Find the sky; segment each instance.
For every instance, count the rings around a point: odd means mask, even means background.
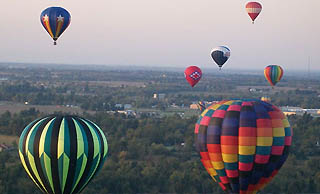
[[[254,25],[245,11],[245,4],[249,1],[237,0],[1,0],[0,5],[0,17],[1,28],[0,35],[0,62],[77,64],[158,66],[169,67],[186,67],[190,65],[195,65],[205,68],[217,68],[210,56],[210,51],[217,46],[223,45],[229,47],[231,51],[231,57],[223,67],[227,69],[261,69],[270,64],[277,64],[286,69],[307,71],[309,56],[310,58],[310,70],[320,70],[320,14],[319,10],[320,0],[259,0],[263,8]],[[71,13],[71,23],[69,27],[59,38],[57,47],[53,45],[52,40],[40,23],[40,13],[46,8],[52,6],[62,6]]]

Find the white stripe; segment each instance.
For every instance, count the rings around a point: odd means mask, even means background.
[[[260,13],[262,9],[263,8],[246,8],[247,12],[250,13]]]

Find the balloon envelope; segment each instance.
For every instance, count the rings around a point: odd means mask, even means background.
[[[192,87],[197,84],[200,80],[202,76],[202,72],[200,68],[196,66],[188,66],[190,67],[186,68],[184,72],[185,78]]]
[[[40,188],[43,193],[54,194],[67,194],[80,193],[103,165],[105,160],[108,149],[106,137],[102,131],[97,125],[90,121],[76,116],[48,116],[31,122],[23,131],[20,137],[19,144],[19,153],[21,161],[26,171],[36,185]]]
[[[229,58],[230,56],[230,49],[224,46],[220,46],[215,48],[211,51],[211,56],[215,62],[216,62],[220,69]]]
[[[262,9],[262,7],[260,3],[256,2],[248,2],[246,5],[246,10],[248,14],[252,20],[253,24],[255,20],[260,13]]]
[[[71,17],[68,11],[63,8],[59,7],[50,7],[46,9],[41,13],[40,18],[41,23],[45,29],[53,39],[55,44],[56,44],[56,41],[66,29],[69,25],[71,20]]]
[[[229,193],[244,193],[248,194],[255,193],[260,190],[273,178],[284,163],[288,156],[292,138],[292,130],[286,117],[278,107],[259,100],[226,100],[210,106],[202,112],[195,126],[195,142],[196,148],[201,156],[201,162],[214,181],[219,183],[222,189]]]
[[[271,102],[271,98],[267,96],[262,96],[261,98],[261,102],[262,101],[270,103]]]
[[[264,74],[266,79],[269,83],[271,86],[275,86],[281,79],[283,75],[283,70],[280,66],[276,65],[271,65],[267,66],[264,70]]]

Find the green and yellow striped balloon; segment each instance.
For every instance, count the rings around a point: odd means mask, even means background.
[[[19,144],[19,153],[21,161],[27,173],[43,193],[54,194],[71,194],[81,192],[102,166],[106,158],[108,147],[106,138],[103,132],[97,125],[90,121],[76,116],[48,116],[31,122],[23,131],[20,137]]]

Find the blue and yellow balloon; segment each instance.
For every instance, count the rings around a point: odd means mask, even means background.
[[[56,45],[56,41],[67,28],[69,26],[71,19],[71,17],[68,11],[63,8],[59,7],[50,7],[46,9],[41,13],[40,18],[41,23],[45,29],[47,31],[54,41],[54,45]]]

